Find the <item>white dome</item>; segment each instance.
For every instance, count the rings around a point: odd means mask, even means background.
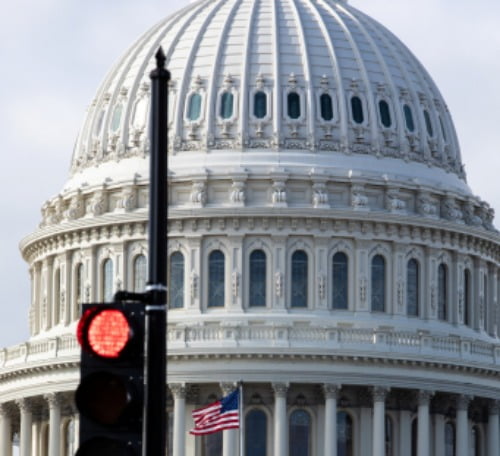
[[[357,175],[400,181],[411,179],[420,184],[428,184],[471,195],[465,183],[458,143],[452,120],[439,90],[423,67],[407,48],[384,27],[343,1],[327,0],[295,0],[275,2],[270,0],[206,0],[193,3],[156,25],[133,46],[110,72],[90,108],[74,153],[72,171],[76,180],[68,182],[68,190],[101,179],[101,173],[79,173],[85,169],[109,161],[115,162],[134,155],[144,156],[147,152],[149,76],[158,47],[163,45],[172,77],[170,104],[170,145],[174,156],[169,166],[173,174],[191,174],[195,162],[210,173],[225,165],[238,166],[252,172],[253,163],[309,172],[312,166],[318,171],[339,176]],[[226,107],[223,113],[222,98],[226,92]]]

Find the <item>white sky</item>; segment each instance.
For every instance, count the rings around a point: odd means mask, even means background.
[[[1,302],[0,307],[0,347],[22,342],[28,337],[28,311],[30,298],[28,268],[20,256],[18,245],[20,239],[34,230],[40,220],[40,207],[46,199],[58,193],[65,181],[73,146],[86,107],[93,97],[100,83],[112,65],[140,35],[161,19],[186,4],[189,0],[88,0],[84,2],[73,0],[17,0],[5,8],[0,18],[0,137],[3,143],[0,166],[4,181],[0,195],[0,253]],[[488,202],[500,213],[500,191],[498,186],[500,169],[500,92],[498,83],[500,75],[500,1],[494,0],[349,0],[352,4],[386,25],[416,54],[435,80],[450,108],[460,140],[469,183],[475,193]]]

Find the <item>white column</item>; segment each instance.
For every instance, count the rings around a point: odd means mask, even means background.
[[[499,421],[500,403],[499,401],[492,400],[489,405],[489,409],[488,428],[487,432],[488,434],[488,449],[487,456],[496,456],[500,455],[499,427],[500,423]]]
[[[411,412],[407,410],[402,410],[399,412],[400,416],[399,446],[399,450],[396,454],[400,456],[411,456]]]
[[[20,456],[31,456],[32,452],[32,406],[28,399],[21,399],[16,402],[19,408],[20,414],[20,434],[19,438],[20,444]]]
[[[288,384],[284,383],[274,383],[272,384],[275,396],[274,413],[274,451],[273,456],[288,456],[288,440],[287,411],[286,396],[288,388]]]
[[[48,403],[49,407],[49,452],[50,456],[60,456],[61,428],[61,411],[62,399],[61,395],[56,393],[52,393],[44,396]]]
[[[445,418],[443,414],[439,413],[434,415],[434,455],[437,456],[445,454]]]
[[[170,384],[169,387],[172,392],[174,399],[173,437],[173,456],[185,456],[185,431],[186,397],[186,389],[185,384]]]
[[[5,404],[0,404],[0,455],[11,456],[12,450],[12,445],[11,438],[12,434],[11,427],[11,416],[10,411]]]
[[[223,430],[223,456],[233,456],[238,455],[239,451],[237,446],[238,442],[238,429]],[[236,386],[232,383],[221,383],[220,387],[224,396],[228,395],[235,390]],[[239,418],[243,420],[243,417]]]
[[[340,385],[324,384],[323,389],[325,397],[325,415],[324,446],[324,456],[337,456],[337,401],[340,389]]]
[[[417,456],[429,456],[430,452],[430,434],[429,405],[432,392],[421,390],[418,394],[418,421]]]
[[[457,439],[456,440],[456,447],[457,449],[456,456],[468,456],[469,448],[469,436],[468,413],[468,408],[470,397],[463,395],[457,396],[456,407],[456,423],[457,427],[456,432]]]
[[[388,391],[386,388],[378,387],[374,387],[373,392],[373,456],[385,456],[385,401]]]

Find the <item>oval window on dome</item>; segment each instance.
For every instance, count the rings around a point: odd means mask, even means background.
[[[362,124],[364,122],[364,118],[363,107],[361,99],[357,96],[353,96],[351,99],[351,103],[352,117],[354,122],[358,124]]]
[[[415,132],[415,126],[412,111],[409,105],[405,104],[403,108],[404,112],[405,120],[407,129],[411,132]]]
[[[391,127],[392,123],[389,105],[388,104],[385,100],[380,100],[379,103],[379,110],[381,122],[383,126],[387,128]]]
[[[191,95],[189,99],[188,110],[187,116],[190,121],[195,121],[199,119],[201,114],[201,110],[202,98],[200,94],[196,93],[195,93]]]
[[[424,110],[424,118],[428,135],[431,137],[434,135],[433,128],[429,113],[427,110]]]
[[[259,119],[263,119],[267,114],[267,95],[264,91],[259,91],[255,93],[254,98],[254,111],[253,113],[255,117]]]
[[[326,93],[321,95],[320,99],[321,117],[323,120],[327,121],[331,121],[333,118],[333,105],[332,98],[328,93],[327,95]]]
[[[228,92],[224,92],[221,96],[220,116],[224,119],[228,119],[232,117],[233,113],[233,111],[234,97],[232,93]]]
[[[288,117],[292,119],[299,119],[301,115],[301,111],[300,98],[299,94],[295,92],[290,92],[287,97],[287,109]]]
[[[114,109],[111,123],[111,131],[115,132],[119,129],[121,121],[121,118],[123,110],[123,106],[122,104],[118,104]]]

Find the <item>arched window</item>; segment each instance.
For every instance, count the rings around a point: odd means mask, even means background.
[[[385,261],[384,257],[380,255],[376,255],[372,260],[371,267],[371,310],[383,312],[385,309]]]
[[[405,119],[407,129],[411,132],[415,132],[415,126],[412,111],[409,105],[405,104],[403,108]]]
[[[394,456],[394,429],[393,422],[390,416],[386,415],[385,418],[385,456]]]
[[[202,99],[201,95],[197,93],[194,93],[190,96],[189,101],[188,110],[187,114],[187,118],[191,121],[195,121],[199,119],[201,115],[201,109]]]
[[[329,94],[325,93],[321,95],[320,100],[321,118],[326,121],[331,121],[333,118],[333,107],[332,98]]]
[[[254,409],[249,412],[246,416],[245,423],[245,456],[267,456],[267,416],[262,410]]]
[[[267,114],[267,95],[264,91],[259,91],[255,93],[254,98],[254,116],[259,119],[260,119],[264,118]]]
[[[352,115],[354,122],[358,124],[362,124],[364,121],[363,107],[361,99],[357,96],[353,96],[351,99],[351,105]]]
[[[292,119],[299,119],[301,115],[301,111],[300,96],[298,93],[294,92],[289,92],[287,98],[287,109],[288,117]]]
[[[412,422],[411,429],[411,456],[417,456],[417,452],[418,432],[418,419],[414,419]]]
[[[234,97],[232,93],[228,92],[224,92],[221,96],[220,116],[224,119],[228,119],[232,117],[233,113]]]
[[[144,292],[146,284],[146,257],[142,254],[135,257],[133,265],[133,276],[134,292]]]
[[[419,267],[418,262],[414,259],[409,259],[407,266],[407,316],[418,316],[419,312]]]
[[[455,432],[455,427],[453,423],[447,422],[445,425],[445,452],[444,456],[455,456],[455,443],[456,439]]]
[[[216,432],[211,434],[203,435],[202,440],[202,456],[221,456],[222,454],[223,432]]]
[[[266,307],[266,254],[261,250],[255,250],[250,254],[249,264],[250,268],[249,275],[249,307]]]
[[[470,286],[470,272],[467,268],[464,271],[464,288],[463,292],[464,294],[463,298],[464,324],[468,326],[471,324],[470,319],[471,312],[470,305],[470,295],[471,291]]]
[[[298,250],[293,253],[291,261],[291,308],[302,307],[307,307],[308,281],[308,260],[306,252]]]
[[[379,110],[381,122],[383,126],[387,128],[391,127],[392,123],[391,115],[390,110],[388,103],[384,100],[380,100],[379,103]]]
[[[60,310],[61,302],[60,298],[61,294],[61,272],[59,268],[55,269],[54,282],[53,300],[54,299],[53,305],[53,309],[54,313],[53,318],[54,325],[57,325],[60,321]]]
[[[74,314],[73,318],[79,318],[81,311],[81,304],[83,303],[85,294],[84,293],[84,267],[82,263],[80,263],[76,266],[75,273],[75,303]]]
[[[440,264],[438,268],[438,319],[443,321],[447,321],[447,299],[448,293],[447,286],[448,288],[447,277],[447,268],[445,264]]]
[[[184,285],[185,267],[184,256],[181,252],[177,251],[170,256],[170,265],[169,271],[170,275],[169,280],[169,308],[182,308],[184,305]]]
[[[311,418],[308,412],[302,409],[297,409],[290,414],[289,427],[289,456],[309,456],[310,452],[311,434]]]
[[[348,309],[348,259],[345,253],[339,252],[333,256],[332,265],[332,309]]]
[[[347,412],[343,411],[339,411],[337,414],[337,456],[353,456],[353,422],[351,416]]]
[[[111,122],[111,131],[115,132],[119,129],[123,110],[123,104],[119,103],[115,108],[113,112],[113,114]]]
[[[103,262],[102,267],[102,288],[101,292],[103,300],[106,302],[112,302],[113,298],[113,264],[112,260],[108,258]]]
[[[223,307],[225,302],[225,261],[224,254],[219,250],[215,250],[210,253],[208,267],[209,271],[208,284],[208,307]]]
[[[433,137],[434,133],[433,132],[433,128],[429,113],[427,110],[424,110],[424,118],[427,130],[428,135],[431,137]]]

